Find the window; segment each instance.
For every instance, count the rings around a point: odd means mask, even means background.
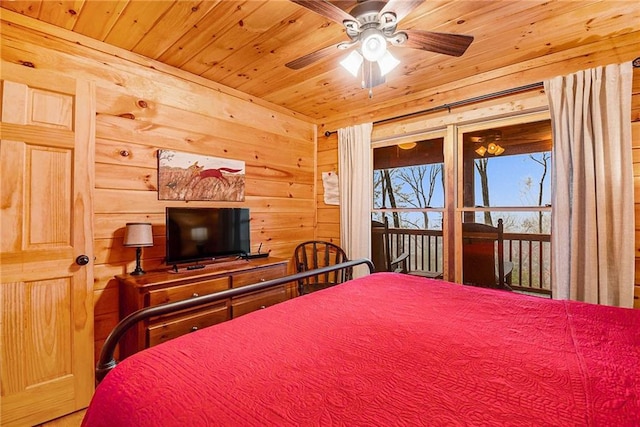
[[[443,164],[443,138],[426,140],[383,147],[374,149],[374,208],[409,208],[420,209],[437,207],[441,209],[444,205]]]
[[[408,250],[412,255],[409,259],[409,270],[442,271],[442,240],[444,197],[444,178],[443,135],[434,137],[375,148],[373,152],[374,159],[373,194],[374,209],[372,219],[379,222],[387,221],[392,234],[392,250],[397,254]]]

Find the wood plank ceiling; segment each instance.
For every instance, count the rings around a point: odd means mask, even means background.
[[[353,77],[338,64],[347,53],[338,50],[318,62],[299,70],[290,70],[284,64],[310,52],[348,39],[342,26],[287,0],[241,1],[155,0],[127,0],[19,1],[1,0],[2,7],[164,63],[300,113],[319,124],[333,124],[385,119],[466,97],[540,81],[550,64],[560,64],[576,57],[592,57],[582,62],[622,62],[636,57],[640,31],[640,2],[635,1],[465,0],[427,0],[400,22],[399,29],[416,29],[472,35],[476,38],[462,58],[406,48],[392,48],[392,52],[402,63],[387,77],[387,83],[374,88],[372,99],[360,86],[359,79]],[[348,12],[355,1],[339,1],[335,3]]]

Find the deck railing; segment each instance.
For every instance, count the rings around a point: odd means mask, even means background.
[[[514,263],[514,268],[512,274],[512,288],[519,290],[533,292],[547,295],[551,295],[550,266],[551,256],[550,234],[508,233],[504,233],[504,241],[505,259]]]
[[[551,295],[550,280],[550,234],[504,233],[504,240],[505,260],[512,262],[514,265],[511,277],[511,287],[516,290]],[[427,230],[390,228],[392,250],[394,254],[409,252],[409,270],[443,271],[443,238],[441,230]],[[373,232],[383,232],[379,230]]]

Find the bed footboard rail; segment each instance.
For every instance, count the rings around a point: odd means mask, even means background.
[[[127,316],[119,322],[107,337],[102,348],[95,372],[97,384],[117,365],[114,356],[115,348],[120,340],[128,330],[139,322],[149,318],[199,306],[261,290],[292,282],[297,282],[298,280],[334,271],[351,268],[363,264],[368,267],[371,274],[375,271],[373,264],[369,259],[358,259],[334,265],[307,271],[238,288],[234,288],[211,294],[141,309]]]

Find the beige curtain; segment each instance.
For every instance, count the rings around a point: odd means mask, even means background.
[[[339,173],[340,195],[341,245],[350,259],[370,258],[370,242],[371,238],[370,213],[372,202],[372,162],[371,145],[372,123],[367,123],[338,130]],[[369,271],[364,267],[357,267],[354,272],[354,277],[359,277]]]
[[[631,142],[631,89],[632,71],[631,62],[587,70],[563,77],[557,77],[544,82],[550,105],[554,141],[552,172],[553,185],[552,206],[552,287],[554,297],[615,306],[632,307],[634,276],[634,199]]]

